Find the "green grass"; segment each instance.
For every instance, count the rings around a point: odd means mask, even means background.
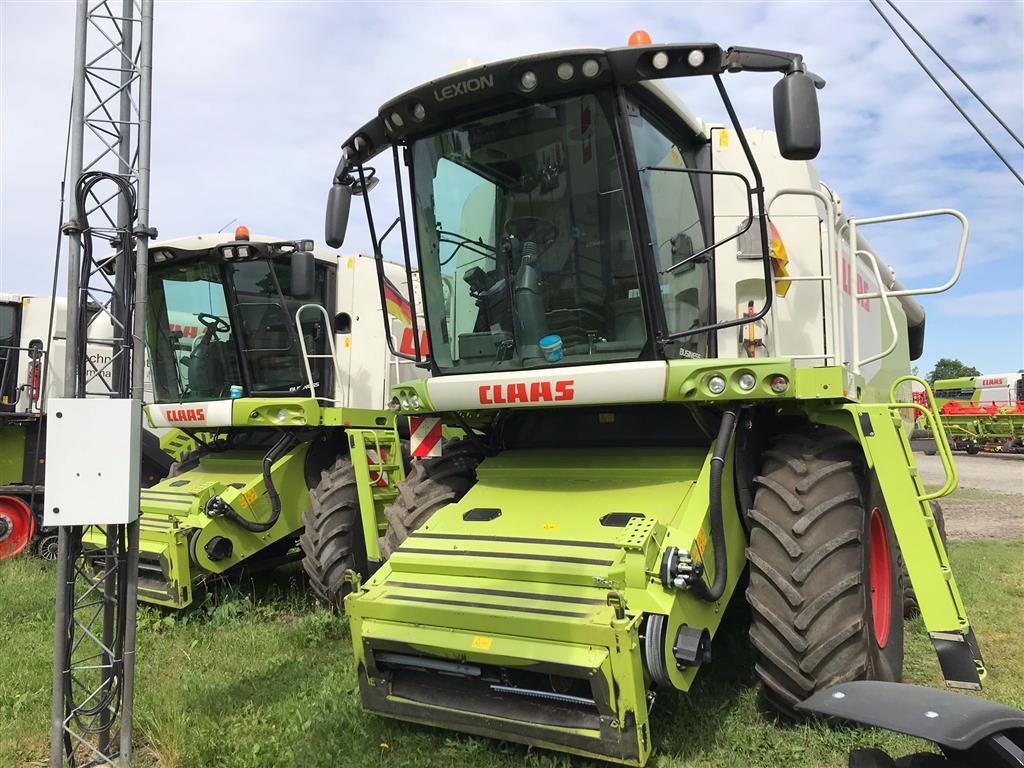
[[[136,708],[136,766],[175,766],[441,766],[545,768],[604,765],[555,753],[391,721],[360,711],[347,623],[312,603],[295,571],[280,573],[248,590],[222,585],[211,598],[186,614],[171,615],[146,608],[140,614]],[[922,748],[921,742],[879,731],[782,724],[760,710],[753,679],[751,656],[742,633],[743,605],[737,605],[716,645],[716,662],[700,676],[690,695],[661,693],[653,713],[655,752],[650,764],[659,768],[691,766],[846,766],[846,751],[857,745],[877,745],[899,755]],[[0,766],[35,766],[47,763],[52,644],[53,566],[27,557],[0,563]],[[1021,542],[964,542],[951,545],[953,565],[990,670],[986,697],[1024,708],[1024,648],[1017,639],[1024,608],[1024,559]],[[906,680],[941,687],[942,683],[934,654],[919,620],[908,624]]]

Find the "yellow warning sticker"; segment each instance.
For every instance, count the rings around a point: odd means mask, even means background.
[[[598,417],[599,419],[599,423],[615,423],[615,414],[610,412],[608,413],[599,413]]]
[[[346,335],[344,339],[344,347],[347,349],[351,347],[351,337],[350,335]]]
[[[347,261],[347,268],[349,269],[353,269],[354,265],[354,257],[350,256]]]
[[[700,559],[703,559],[703,556],[707,541],[706,533],[702,527],[698,532],[695,542],[695,549]]]
[[[549,531],[559,529],[558,523],[548,522],[541,525],[542,529]]]
[[[486,651],[491,649],[493,639],[492,637],[480,636],[474,636],[472,640],[471,645],[474,649]]]
[[[258,493],[256,489],[250,489],[243,493],[241,498],[244,504],[248,507],[252,507],[258,497]]]
[[[719,146],[723,148],[728,147],[729,143],[729,133],[727,129],[723,129],[719,131]]]

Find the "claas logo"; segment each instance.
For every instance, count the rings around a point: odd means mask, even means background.
[[[548,402],[570,401],[574,399],[574,380],[557,380],[559,381],[520,382],[505,384],[483,385],[479,387],[479,402],[483,405]]]
[[[206,417],[204,408],[190,408],[186,409],[169,409],[164,412],[167,421],[172,423],[183,422],[188,422],[205,421]]]

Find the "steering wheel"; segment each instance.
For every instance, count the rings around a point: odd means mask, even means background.
[[[539,252],[544,252],[557,237],[558,230],[555,224],[546,219],[532,216],[510,218],[504,225],[505,234],[523,241],[530,240],[534,241],[537,245]]]
[[[209,330],[213,332],[218,332],[225,333],[231,330],[228,322],[222,318],[217,316],[205,313],[199,313],[197,316],[198,321]]]

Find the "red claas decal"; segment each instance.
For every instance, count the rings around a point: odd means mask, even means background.
[[[190,408],[188,409],[171,409],[165,410],[164,414],[168,422],[184,422],[205,421],[206,417],[204,408]]]
[[[484,405],[568,401],[574,400],[574,380],[561,380],[556,382],[545,381],[533,382],[528,384],[524,382],[507,384],[483,385],[479,387],[479,402]]]
[[[1005,384],[1005,378],[987,378],[982,380],[982,386],[986,386],[1001,385]]]

